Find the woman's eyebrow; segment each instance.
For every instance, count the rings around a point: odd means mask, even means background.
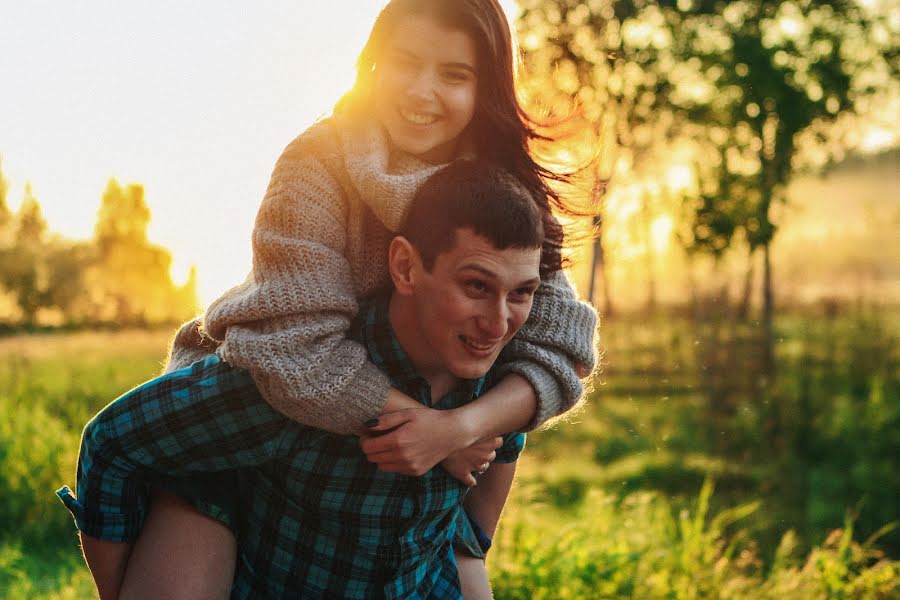
[[[469,71],[473,75],[477,75],[477,72],[474,66],[469,63],[465,62],[448,62],[444,63],[441,63],[443,67],[448,68],[460,69]]]
[[[469,71],[472,75],[477,76],[477,72],[474,66],[467,62],[451,61],[449,62],[440,63],[442,67],[447,68],[459,69]],[[388,51],[405,58],[419,61],[422,60],[421,56],[415,52],[406,48],[398,46],[394,46]]]

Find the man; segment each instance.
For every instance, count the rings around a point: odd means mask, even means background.
[[[460,592],[451,540],[469,523],[485,537],[492,535],[512,480],[515,461],[524,443],[523,434],[507,434],[493,464],[472,491],[438,466],[415,478],[393,473],[390,465],[378,460],[379,437],[362,440],[377,467],[368,461],[354,436],[341,436],[299,425],[273,410],[256,392],[250,375],[211,356],[187,369],[218,372],[216,389],[205,390],[180,374],[165,397],[142,395],[140,387],[110,404],[85,427],[80,459],[77,501],[66,489],[60,492],[84,537],[126,543],[139,531],[144,511],[144,484],[164,482],[169,478],[241,468],[236,497],[200,507],[211,515],[220,516],[237,533],[238,555],[232,597],[458,597]],[[389,266],[394,288],[363,303],[350,334],[363,344],[373,361],[390,377],[394,386],[428,407],[416,410],[461,411],[486,388],[488,372],[501,351],[527,319],[533,295],[540,282],[541,216],[524,188],[506,174],[462,160],[432,176],[417,194],[402,233],[390,242]],[[381,417],[381,427],[399,426],[407,411]]]

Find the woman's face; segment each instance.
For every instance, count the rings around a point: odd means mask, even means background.
[[[477,71],[475,44],[467,34],[457,29],[447,28],[426,15],[407,15],[397,23],[376,67],[374,100],[376,114],[395,148],[433,163],[445,162],[453,158],[460,135],[473,118],[476,103]]]

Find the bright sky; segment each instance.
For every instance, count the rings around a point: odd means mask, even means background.
[[[250,231],[273,165],[283,146],[331,107],[353,80],[355,59],[384,0],[299,1],[273,0],[258,3],[202,0],[108,1],[59,2],[5,2],[0,20],[0,151],[3,172],[10,185],[8,200],[14,210],[21,201],[26,180],[30,181],[52,230],[71,238],[90,238],[102,192],[109,178],[144,184],[152,216],[149,238],[173,251],[175,280],[183,280],[191,263],[198,267],[201,300],[206,303],[243,279],[250,267]]]

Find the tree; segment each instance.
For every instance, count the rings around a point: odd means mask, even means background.
[[[48,285],[43,257],[45,237],[47,226],[38,201],[32,191],[30,184],[26,184],[25,195],[14,220],[14,246],[0,249],[0,275],[3,285],[13,293],[23,316],[23,321],[30,326],[35,324],[38,310],[47,305],[48,299],[47,293]]]
[[[638,3],[612,0],[593,0],[589,2],[574,0],[523,0],[518,29],[523,49],[527,100],[533,105],[544,108],[553,116],[571,116],[574,111],[590,135],[576,141],[582,147],[566,150],[579,161],[585,158],[584,153],[598,146],[603,151],[602,160],[596,162],[593,174],[595,197],[606,191],[606,182],[612,176],[612,188],[622,176],[612,174],[616,164],[634,173],[657,164],[667,142],[676,139],[678,130],[675,114],[669,98],[676,90],[665,76],[679,60],[673,44],[674,38],[665,13],[651,5],[639,16]],[[593,224],[596,231],[589,288],[590,296],[594,291],[594,277],[599,274],[604,294],[604,314],[613,313],[613,304],[606,264],[610,256],[604,233],[609,221],[605,204],[598,202],[599,212]]]
[[[96,224],[94,242],[96,255],[85,280],[97,307],[95,318],[101,321],[113,321],[120,324],[141,324],[171,320],[181,320],[194,314],[196,310],[196,298],[187,299],[186,295],[195,293],[194,287],[185,292],[173,284],[170,274],[172,259],[168,250],[150,243],[146,232],[150,221],[150,210],[145,200],[144,187],[138,184],[129,184],[123,187],[114,179],[110,179],[103,194]]]
[[[24,197],[17,215],[15,241],[16,245],[21,247],[38,248],[43,242],[48,227],[37,199],[34,195],[30,183],[26,183]]]
[[[865,103],[866,98],[887,86],[898,69],[889,59],[887,48],[880,47],[873,32],[884,25],[855,2],[843,1],[823,3],[810,0],[775,1],[765,0],[733,2],[659,2],[670,10],[682,12],[682,31],[699,68],[717,92],[707,101],[684,106],[688,118],[725,142],[716,146],[719,184],[697,216],[716,214],[735,223],[733,232],[743,232],[751,258],[760,249],[764,254],[763,319],[770,326],[773,310],[772,270],[769,249],[777,229],[772,220],[772,205],[784,200],[784,192],[799,160],[798,136],[809,128],[835,122],[842,115]]]
[[[848,112],[865,108],[875,94],[898,87],[898,64],[891,20],[849,0],[818,2],[811,0],[658,0],[528,0],[519,24],[527,65],[552,108],[577,99],[583,113],[602,130],[609,132],[631,171],[652,170],[673,139],[688,138],[695,144],[699,172],[707,184],[697,199],[692,250],[722,254],[739,232],[746,241],[751,258],[760,248],[764,254],[764,317],[771,322],[773,299],[769,248],[776,231],[771,208],[781,200],[799,159],[797,136],[807,131],[821,132]]]
[[[7,202],[8,184],[7,180],[4,178],[2,168],[2,160],[0,160],[0,248],[8,244],[9,232],[11,228],[13,218]]]
[[[146,232],[151,217],[149,208],[146,203],[143,185],[131,184],[123,188],[115,178],[110,178],[101,199],[101,203],[95,227],[95,240],[102,249],[109,244],[116,244],[125,242],[136,245],[146,244],[147,240]]]

